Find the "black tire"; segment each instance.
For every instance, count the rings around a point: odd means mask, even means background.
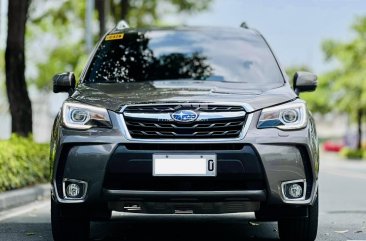
[[[52,232],[54,241],[86,241],[89,239],[90,229],[90,223],[89,219],[81,217],[62,217],[61,213],[62,213],[61,207],[51,199],[51,220]]]
[[[278,227],[280,240],[287,241],[291,241],[295,240],[300,241],[313,241],[316,239],[318,226],[318,196],[317,198],[312,206],[309,206],[309,212],[307,218],[300,218],[281,220],[278,221]]]

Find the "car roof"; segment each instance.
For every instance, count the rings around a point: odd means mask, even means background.
[[[125,33],[142,33],[154,31],[189,31],[210,32],[215,32],[219,33],[228,32],[234,33],[236,32],[242,34],[246,34],[249,36],[261,36],[261,34],[256,30],[251,28],[237,27],[225,27],[205,26],[169,26],[165,27],[157,27],[135,28],[123,28],[123,29],[116,27],[106,34]]]

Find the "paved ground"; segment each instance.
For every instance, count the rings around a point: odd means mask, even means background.
[[[213,241],[252,240],[261,241],[278,240],[277,223],[251,223],[252,215],[235,215],[227,216],[223,219],[218,219],[218,216],[209,217],[205,216],[192,217],[188,216],[171,216],[167,217],[153,216],[128,215],[123,217],[115,217],[113,221],[107,224],[99,223],[92,223],[92,240],[119,240],[123,241],[142,240],[178,241],[185,240],[208,240]],[[321,164],[320,187],[321,191],[320,200],[320,222],[317,241],[328,241],[366,240],[366,162],[349,162],[342,161],[330,155],[323,155]],[[0,213],[0,241],[52,241],[49,213],[49,201],[46,200],[19,208],[6,213]]]

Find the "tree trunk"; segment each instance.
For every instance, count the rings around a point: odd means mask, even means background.
[[[28,95],[26,82],[25,79],[25,28],[30,0],[11,0],[8,4],[8,32],[5,56],[6,82],[7,93],[12,121],[12,132],[22,136],[26,136],[32,133],[32,113],[31,102]]]
[[[363,110],[361,109],[359,109],[357,113],[357,122],[358,130],[357,149],[359,149],[359,151],[362,147],[362,124]]]
[[[121,8],[121,19],[119,20],[126,20],[127,22],[127,17],[129,10],[130,6],[129,4],[129,0],[121,0],[120,4]]]
[[[96,0],[96,8],[98,12],[99,28],[99,34],[102,38],[106,31],[106,2],[108,1],[102,0]]]
[[[108,2],[110,9],[110,15],[114,24],[115,23],[118,21],[119,16],[119,12],[116,7],[116,5],[113,0],[109,0],[109,4]]]

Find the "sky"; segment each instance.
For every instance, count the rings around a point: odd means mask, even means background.
[[[213,0],[213,3],[208,11],[196,15],[175,17],[168,18],[173,22],[182,22],[189,25],[229,26],[238,27],[244,20],[251,27],[260,31],[270,44],[282,65],[286,67],[303,64],[309,66],[313,72],[320,74],[335,67],[337,63],[326,63],[321,49],[321,43],[326,39],[331,39],[341,41],[351,40],[353,36],[350,28],[357,16],[366,16],[366,0]]]

